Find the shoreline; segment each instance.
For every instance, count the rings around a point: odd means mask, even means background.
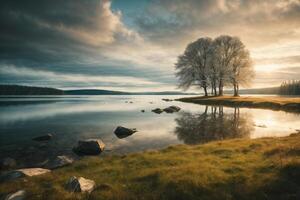
[[[25,190],[29,199],[42,199],[46,197],[50,199],[92,199],[135,199],[173,199],[177,197],[181,199],[223,199],[230,196],[234,199],[246,199],[249,195],[256,199],[268,198],[273,199],[278,195],[277,191],[280,187],[281,197],[287,197],[298,195],[297,191],[300,186],[300,134],[296,133],[285,137],[279,137],[252,139],[233,139],[196,145],[174,145],[164,149],[132,153],[124,155],[98,156],[87,157],[77,161],[69,166],[53,170],[49,173],[35,177],[24,177],[17,180],[0,184],[0,195],[18,190]],[[96,181],[96,187],[92,193],[71,193],[65,190],[66,181],[72,176],[83,177]]]
[[[242,96],[238,97],[228,96],[212,96],[206,97],[202,96],[198,96],[196,97],[187,97],[176,99],[174,100],[188,103],[192,103],[204,105],[211,105],[233,107],[257,108],[261,109],[280,110],[288,112],[293,112],[300,113],[300,97],[260,97]]]

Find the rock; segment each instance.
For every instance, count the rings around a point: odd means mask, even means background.
[[[52,134],[48,134],[46,135],[45,135],[33,138],[33,140],[38,141],[47,141],[51,139],[53,137]]]
[[[40,168],[23,168],[25,169],[20,169],[6,172],[2,174],[1,174],[0,178],[0,182],[4,182],[13,180],[27,176],[36,176],[41,175],[46,173],[51,172],[51,170]]]
[[[42,168],[23,168],[25,169],[21,169],[15,170],[20,172],[22,173],[26,176],[36,176],[51,172],[51,170]]]
[[[129,136],[138,131],[134,128],[132,129],[131,129],[120,126],[118,126],[115,130],[114,132],[117,137],[120,138],[124,138]]]
[[[6,158],[5,158],[1,161],[0,168],[1,169],[10,169],[16,167],[17,163],[16,165],[16,160],[12,158],[8,157]]]
[[[145,111],[146,110],[142,110],[140,111],[144,113]]]
[[[181,110],[181,108],[177,106],[173,106],[175,105],[168,107],[176,111],[177,112]]]
[[[163,98],[162,100],[167,102],[172,101],[174,100],[171,99]]]
[[[134,102],[131,101],[128,103],[132,104]]]
[[[87,140],[82,140],[78,142],[78,146],[74,148],[75,153],[89,155],[95,155],[99,154],[104,150],[105,146],[105,144],[99,139],[89,139]]]
[[[162,110],[165,111],[167,113],[172,113],[177,112],[175,110],[169,107],[166,108]]]
[[[263,124],[255,124],[256,127],[265,128],[267,128],[267,126]]]
[[[8,194],[4,199],[5,200],[24,200],[26,197],[26,191],[24,190],[19,190],[19,191],[12,193]]]
[[[151,111],[157,114],[160,114],[164,111],[162,109],[158,108],[154,109]]]
[[[82,177],[76,178],[78,177],[72,176],[68,181],[66,185],[66,189],[71,192],[87,192],[89,193],[93,191],[95,187],[95,182],[93,181],[94,180],[86,179]]]
[[[170,106],[166,108],[163,110],[167,113],[172,113],[177,112],[182,108],[180,108],[177,106]]]
[[[54,159],[49,161],[45,164],[45,168],[52,169],[54,169],[66,166],[71,164],[75,161],[73,159],[67,156],[61,155],[63,156],[58,156]]]

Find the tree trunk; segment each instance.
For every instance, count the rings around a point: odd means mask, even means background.
[[[219,86],[219,96],[223,96],[223,83],[222,79],[220,79]]]
[[[205,87],[203,87],[205,94],[205,96],[208,96],[207,89],[206,85]]]
[[[237,92],[236,85],[235,83],[233,84],[234,90],[234,96],[237,96]]]
[[[234,96],[239,96],[238,90],[239,90],[238,82],[237,84],[235,81],[234,86]]]
[[[216,83],[214,83],[214,96],[217,96],[217,90]]]

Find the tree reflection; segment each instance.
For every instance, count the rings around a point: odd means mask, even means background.
[[[251,132],[254,130],[253,124],[253,120],[252,115],[246,113],[240,114],[239,108],[233,108],[233,112],[223,112],[223,107],[206,106],[205,111],[201,114],[193,114],[189,112],[182,112],[179,118],[175,119],[177,126],[175,130],[175,134],[177,135],[178,139],[182,141],[186,144],[195,144],[204,143],[215,140],[221,140],[225,139],[236,138],[249,137]]]

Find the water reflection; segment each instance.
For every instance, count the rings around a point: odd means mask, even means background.
[[[106,145],[106,154],[127,153],[162,148],[179,143],[194,144],[207,142],[213,140],[219,140],[240,137],[258,138],[262,137],[285,136],[300,128],[300,114],[286,113],[282,111],[276,111],[257,109],[238,108],[207,107],[200,105],[175,101],[167,102],[160,100],[164,98],[175,99],[181,96],[131,96],[98,96],[62,97],[0,98],[0,159],[8,157],[16,159],[19,167],[34,167],[38,164],[59,155],[73,156],[72,148],[77,144],[78,140],[93,138],[100,138]],[[116,126],[122,126],[135,128],[139,131],[129,137],[120,139],[114,133]],[[165,108],[172,105],[182,107],[181,112],[172,114],[162,113],[158,115],[150,111],[156,108]],[[32,138],[43,135],[52,133],[53,137],[50,141],[44,143],[33,141]]]
[[[250,137],[250,135],[254,129],[253,124],[253,118],[251,114],[246,113],[240,114],[239,108],[233,108],[231,112],[223,112],[223,107],[206,106],[204,112],[200,114],[194,114],[190,112],[181,112],[180,117],[175,119],[177,126],[175,129],[175,134],[177,135],[178,139],[182,141],[186,144],[195,144],[204,143],[215,140],[220,140],[234,138]]]

